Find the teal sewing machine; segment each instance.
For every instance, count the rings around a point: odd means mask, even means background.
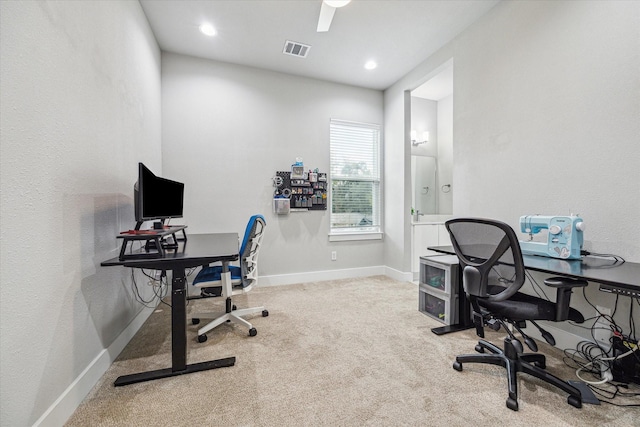
[[[531,240],[527,241],[520,240],[520,246],[523,254],[531,254],[563,259],[580,259],[580,254],[583,243],[583,233],[585,229],[585,224],[580,217],[571,215],[567,216],[524,215],[520,217],[520,226],[521,232],[529,234]],[[532,240],[534,235],[539,233],[544,229],[548,230],[547,242],[536,242]]]

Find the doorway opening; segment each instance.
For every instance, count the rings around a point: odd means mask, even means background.
[[[412,207],[414,211],[426,215],[450,215],[453,211],[452,187],[453,151],[453,58],[437,69],[431,77],[411,92],[411,161]]]

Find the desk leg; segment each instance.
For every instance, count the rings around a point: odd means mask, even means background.
[[[185,374],[224,367],[234,366],[236,357],[232,357],[187,365],[186,318],[186,284],[187,282],[184,269],[174,269],[172,272],[172,294],[171,298],[172,314],[172,367],[158,370],[123,376],[116,379],[114,385],[119,386]]]
[[[186,369],[187,361],[186,324],[186,277],[183,269],[174,269],[172,272],[172,292],[171,296],[172,316],[172,370],[179,371]]]
[[[430,329],[435,335],[444,335],[450,333],[457,332],[470,329],[474,327],[474,324],[468,325],[461,323],[456,324],[444,326]]]
[[[221,282],[222,284],[222,294],[225,298],[225,313],[232,313],[232,292],[231,275],[229,269],[229,265],[227,261],[223,261],[222,264]]]
[[[471,308],[468,300],[461,285],[460,284],[459,291],[458,305],[459,315],[458,313],[459,323],[430,329],[435,335],[444,335],[450,333],[462,331],[474,328],[474,324],[471,318]]]

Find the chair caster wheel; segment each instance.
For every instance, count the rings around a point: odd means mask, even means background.
[[[477,344],[475,347],[475,350],[479,353],[484,353],[484,347],[480,346],[482,345]]]
[[[455,369],[457,371],[461,371],[463,370],[462,365],[460,362],[456,361],[453,364],[453,369]]]
[[[263,310],[262,312],[262,316],[265,317],[267,317],[269,314],[268,310]]]
[[[251,328],[250,330],[249,328],[249,336],[256,336],[257,334],[257,330],[255,328]]]
[[[207,335],[205,334],[200,334],[202,335],[198,335],[197,339],[199,343],[203,343],[207,341]]]
[[[582,407],[582,403],[581,398],[575,397],[577,396],[570,395],[567,400],[568,404],[575,407],[576,408],[580,408]]]
[[[510,409],[514,411],[518,411],[518,405],[517,400],[510,398],[508,398],[506,402],[506,406]]]
[[[193,325],[196,325],[200,323],[200,319],[198,318],[192,318],[192,320],[191,320]]]

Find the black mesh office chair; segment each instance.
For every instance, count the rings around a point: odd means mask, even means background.
[[[568,403],[577,408],[582,407],[582,397],[578,389],[546,371],[545,355],[536,353],[523,354],[523,345],[506,325],[510,326],[522,335],[524,343],[534,352],[538,351],[536,342],[521,331],[530,320],[541,332],[544,339],[551,344],[555,344],[554,338],[537,324],[535,320],[560,321],[569,320],[579,323],[585,322],[582,314],[569,306],[572,287],[586,286],[587,281],[556,277],[545,280],[545,284],[557,289],[556,303],[517,292],[525,282],[525,269],[517,237],[511,226],[498,221],[475,218],[459,218],[450,220],[445,223],[462,269],[464,289],[473,309],[473,317],[477,335],[484,339],[484,325],[496,330],[502,326],[508,335],[504,338],[504,350],[484,340],[480,340],[475,348],[478,353],[457,356],[452,368],[461,371],[463,363],[483,363],[501,365],[507,369],[509,396],[505,405],[514,411],[518,411],[517,372],[523,372],[536,377],[568,393]]]

